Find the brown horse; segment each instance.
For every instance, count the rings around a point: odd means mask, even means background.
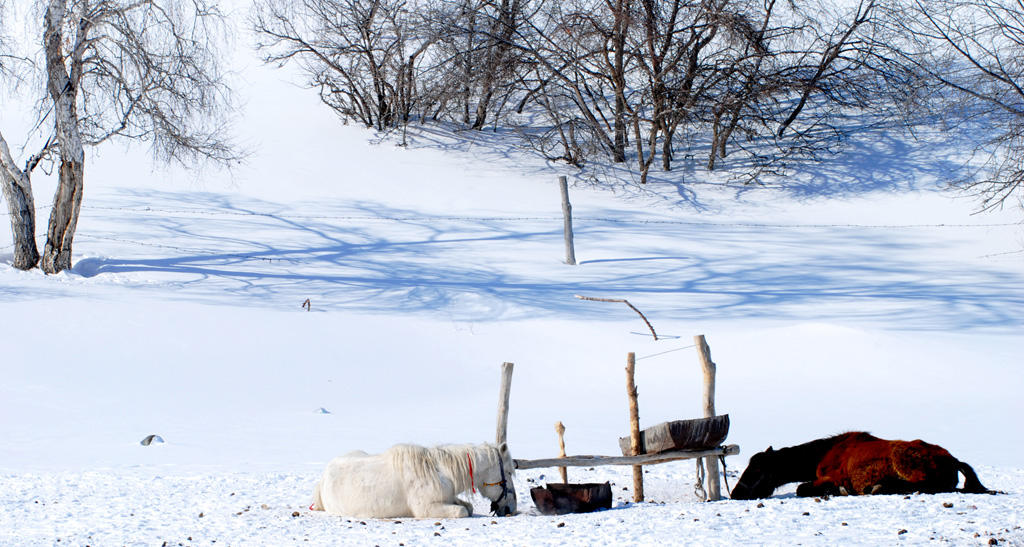
[[[963,493],[989,493],[970,466],[958,460],[941,447],[918,440],[906,441],[880,439],[864,432],[850,432],[775,451],[772,447],[753,456],[731,495],[732,499],[754,499],[767,498],[781,485],[800,481],[796,494],[802,497],[841,495],[932,493],[958,491],[958,472],[965,476]]]

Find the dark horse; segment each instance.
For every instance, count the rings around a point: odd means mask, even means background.
[[[767,498],[781,485],[800,481],[796,494],[802,497],[841,495],[932,493],[957,491],[959,471],[965,478],[963,493],[988,493],[971,467],[955,458],[943,448],[920,440],[906,441],[880,439],[864,432],[850,432],[775,451],[772,447],[751,457],[749,464],[731,494],[731,498],[744,500]]]

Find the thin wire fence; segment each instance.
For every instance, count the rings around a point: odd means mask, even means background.
[[[292,220],[384,221],[403,222],[465,221],[478,222],[562,221],[564,217],[558,216],[396,216],[372,215],[310,215],[269,213],[254,211],[214,211],[194,209],[173,209],[94,206],[83,206],[82,209],[165,214],[207,216],[230,216],[276,218]],[[744,222],[718,222],[677,220],[621,219],[598,217],[574,217],[573,221],[597,222],[642,225],[664,225],[798,229],[842,228],[885,229],[938,228],[986,228],[1024,226],[1024,222],[988,223],[969,224],[963,223],[948,224],[944,223],[932,224],[870,224],[836,223],[796,224]],[[36,210],[44,210],[53,206],[41,206]],[[0,216],[9,216],[8,212],[0,211]]]
[[[82,206],[85,210],[112,211],[152,214],[227,217],[256,217],[287,220],[308,220],[350,222],[476,222],[499,223],[534,222],[562,222],[562,216],[396,216],[374,215],[311,215],[261,212],[257,211],[215,211],[195,209],[177,209],[95,206]],[[718,222],[675,220],[621,219],[597,217],[574,217],[574,222],[587,222],[630,225],[664,225],[698,227],[775,229],[877,229],[892,230],[961,228],[992,228],[1024,226],[1024,222],[1007,223],[953,224],[857,224],[843,223],[797,224],[743,222]],[[124,239],[108,238],[78,234],[83,237],[204,254],[230,256],[268,261],[287,260],[243,255],[233,255],[161,244],[153,244]],[[986,255],[978,258],[989,258],[1024,252],[1023,250]],[[37,211],[49,209],[50,205],[38,207]],[[14,247],[13,243],[0,248],[4,250]],[[9,216],[9,212],[0,211],[0,216]]]

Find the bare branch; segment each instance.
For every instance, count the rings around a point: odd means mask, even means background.
[[[902,52],[903,58],[938,86],[939,91],[920,106],[941,112],[947,126],[967,129],[976,152],[968,163],[967,175],[953,179],[950,185],[978,198],[980,211],[995,210],[1014,198],[1024,201],[1024,109],[1024,66],[1020,61],[1024,52],[1024,5],[1018,0],[957,1],[950,0],[910,0],[903,10],[909,15],[893,20],[910,38],[916,49]]]
[[[659,339],[653,327],[644,315],[643,313],[625,299],[610,299],[577,295],[574,295],[577,299],[593,301],[605,302],[624,303],[641,317],[650,330],[655,341]]]

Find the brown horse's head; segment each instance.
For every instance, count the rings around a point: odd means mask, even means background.
[[[772,477],[776,462],[774,449],[770,446],[763,452],[757,453],[751,457],[748,465],[731,494],[732,499],[742,500],[761,499],[771,497],[776,487],[775,482]]]

